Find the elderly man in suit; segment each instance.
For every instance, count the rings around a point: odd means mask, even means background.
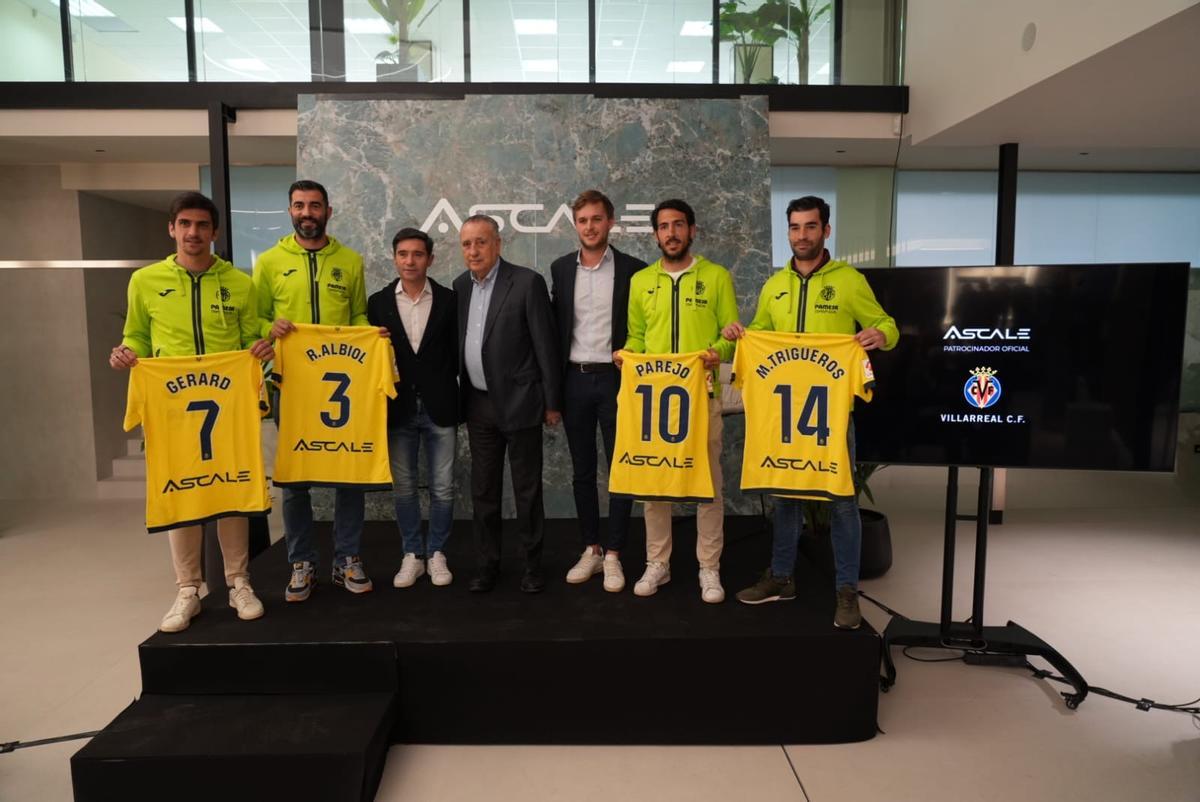
[[[623,347],[626,336],[630,278],[647,263],[609,245],[609,234],[615,222],[613,202],[598,190],[583,191],[571,205],[580,247],[552,262],[552,303],[556,314],[564,380],[564,424],[573,466],[573,492],[584,550],[566,576],[567,583],[581,584],[602,571],[604,590],[617,593],[626,586],[619,554],[625,544],[632,505],[630,498],[610,498],[608,530],[601,543],[597,474],[596,430],[599,426],[609,461],[613,458],[620,373],[612,361],[612,353]]]
[[[499,226],[492,217],[475,214],[465,220],[459,233],[466,270],[452,282],[457,295],[461,390],[471,452],[471,487],[478,566],[468,589],[475,593],[492,591],[500,574],[501,512],[504,457],[508,454],[518,524],[526,565],[519,588],[533,594],[545,589],[541,563],[544,530],[542,425],[557,425],[561,419],[561,372],[554,319],[545,282],[540,273],[502,260]]]

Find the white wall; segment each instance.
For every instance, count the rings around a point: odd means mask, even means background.
[[[1125,0],[939,0],[907,0],[904,83],[910,87],[910,112],[905,124],[915,144],[1167,18],[1196,4],[1195,0],[1144,0],[1135,4]],[[1022,49],[1022,34],[1029,22],[1036,23],[1037,35],[1034,47],[1027,52]]]

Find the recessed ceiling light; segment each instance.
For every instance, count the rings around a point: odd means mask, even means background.
[[[258,58],[249,57],[225,58],[224,63],[229,67],[236,70],[257,71],[265,71],[269,69],[267,65]]]
[[[207,33],[223,33],[223,30],[212,21],[205,17],[197,17],[195,20],[195,28],[198,32]],[[187,31],[186,17],[169,17],[168,20],[181,30]]]
[[[679,35],[693,37],[703,37],[710,38],[712,35],[712,24],[710,20],[688,20],[683,23]]]
[[[515,31],[519,35],[553,35],[557,34],[557,21],[553,19],[513,19]]]
[[[526,59],[521,62],[523,71],[527,72],[546,73],[558,72],[558,63],[556,59]]]
[[[670,61],[666,68],[666,72],[677,73],[698,73],[702,71],[706,65],[706,61]]]
[[[394,31],[387,21],[379,17],[371,18],[345,18],[345,31],[354,34],[390,34]]]
[[[622,39],[612,39],[612,46],[616,48],[622,47],[624,43]]]
[[[75,0],[75,7],[70,9],[80,17],[111,17],[115,16],[113,12],[104,7],[94,0]],[[56,7],[60,5],[59,0],[50,0]]]

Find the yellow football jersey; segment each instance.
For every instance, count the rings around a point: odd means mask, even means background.
[[[702,352],[652,355],[622,352],[621,383],[618,398],[616,442],[609,480],[609,493],[641,499],[686,502],[711,502],[714,494],[708,458],[708,406],[710,374],[703,367]]]
[[[262,366],[247,350],[192,356],[141,358],[130,372],[124,429],[128,432],[140,423],[145,434],[147,489],[146,523],[151,532],[187,526],[226,516],[262,514],[271,508],[260,445]]]
[[[852,335],[763,332],[750,331],[738,343],[733,364],[734,384],[742,390],[746,421],[741,490],[785,496],[828,500],[855,496],[848,446],[848,425],[855,395],[870,402],[875,381],[868,356]]]
[[[377,327],[296,324],[296,329],[276,343],[275,376],[280,388],[278,441],[273,479],[278,486],[355,486],[367,489],[391,489],[391,478],[387,447],[387,398],[396,396],[397,373],[393,347],[389,338],[381,337]]]

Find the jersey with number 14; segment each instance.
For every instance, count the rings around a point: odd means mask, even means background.
[[[738,342],[733,364],[734,384],[741,389],[746,417],[741,490],[785,496],[828,500],[854,497],[853,472],[848,446],[848,429],[854,396],[870,401],[875,381],[869,359],[853,335],[786,333],[750,331]]]
[[[397,371],[391,339],[381,336],[377,327],[296,324],[295,329],[276,343],[275,374],[280,387],[278,444],[274,472],[276,486],[354,486],[366,489],[389,489],[391,482],[387,445],[387,398],[396,396]]]
[[[704,368],[701,352],[685,354],[640,354],[622,352],[621,386],[618,393],[617,428],[609,484],[609,493],[638,499],[686,502],[712,502],[713,487],[708,458],[708,373]]]
[[[261,363],[246,350],[210,354],[139,359],[130,374],[124,427],[127,432],[141,423],[145,435],[147,490],[146,526],[152,532],[193,525],[221,517],[260,514],[271,508],[261,451],[260,430]]]

